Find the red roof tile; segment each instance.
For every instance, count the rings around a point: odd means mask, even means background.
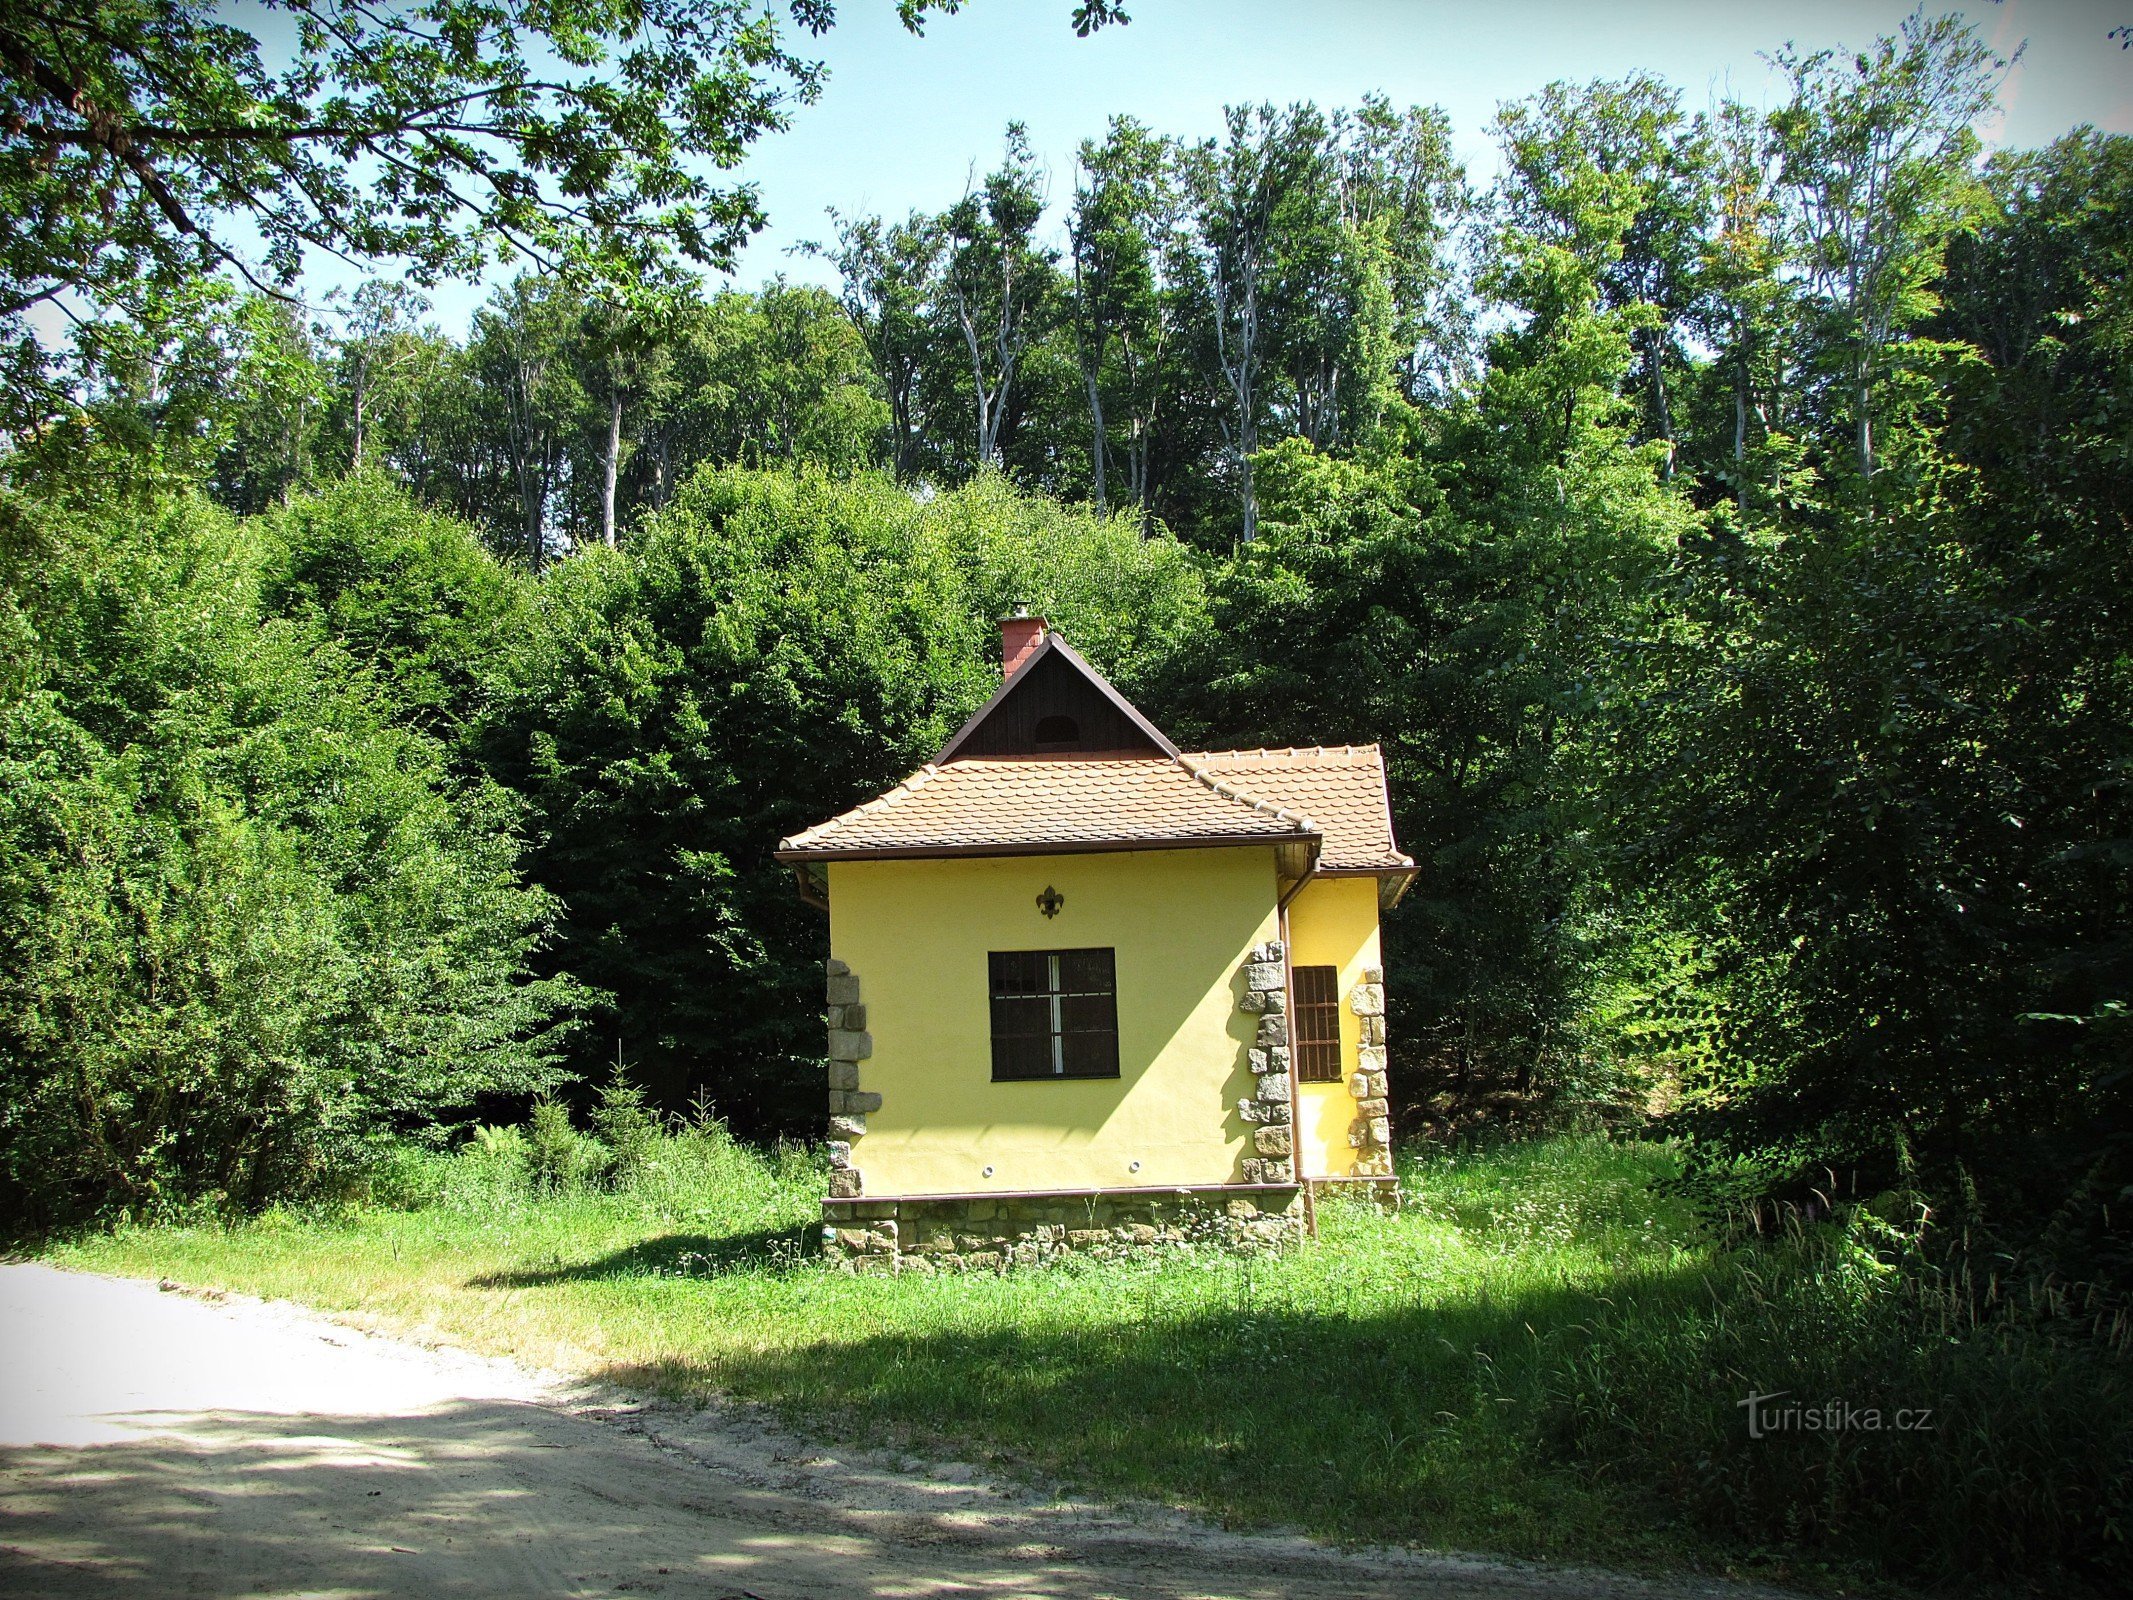
[[[1219,779],[1202,779],[1175,758],[1153,758],[967,758],[923,768],[888,793],[781,842],[779,855],[825,857],[883,853],[918,854],[1003,848],[1021,851],[1176,844],[1182,841],[1308,841],[1320,831],[1305,816],[1233,791]]]
[[[1390,870],[1413,865],[1393,847],[1380,753],[1370,746],[1314,750],[1234,751],[1160,758],[967,758],[925,767],[888,793],[781,842],[779,855],[786,859],[1003,851],[1023,852],[1238,842],[1323,841],[1319,866],[1331,870]]]
[[[1324,838],[1318,868],[1333,871],[1397,870],[1414,866],[1412,859],[1396,848],[1381,750],[1374,744],[1361,746],[1254,749],[1181,754],[1180,760],[1202,774],[1266,802],[1310,816]]]

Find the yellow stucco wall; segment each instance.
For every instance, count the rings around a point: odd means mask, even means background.
[[[1275,862],[1270,846],[943,860],[831,862],[831,952],[858,976],[873,1055],[859,1066],[861,1089],[883,1096],[853,1154],[868,1196],[1234,1182],[1249,1132],[1234,1107],[1253,1090],[1244,1055],[1255,1019],[1238,1011],[1243,954],[1277,933]],[[995,1083],[991,1080],[988,951],[1109,947],[1116,951],[1120,1078]],[[1065,897],[1059,916],[1046,920],[1034,902],[1048,885]]]
[[[1287,909],[1292,966],[1335,965],[1339,970],[1342,1082],[1300,1084],[1297,1116],[1302,1177],[1340,1177],[1354,1172],[1358,1153],[1349,1141],[1356,1110],[1348,1080],[1357,1069],[1362,1023],[1349,1002],[1365,968],[1382,970],[1376,878],[1315,878],[1302,889]]]

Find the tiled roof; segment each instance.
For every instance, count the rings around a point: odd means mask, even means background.
[[[1204,776],[1275,805],[1312,817],[1323,839],[1318,869],[1362,871],[1410,868],[1415,863],[1395,846],[1381,748],[1373,744],[1357,746],[1256,749],[1181,754],[1180,760]]]
[[[1211,752],[1171,758],[968,758],[927,766],[884,795],[781,842],[780,854],[788,858],[1117,847],[1195,842],[1324,840],[1318,866],[1335,870],[1390,870],[1413,866],[1393,845],[1381,757],[1376,746],[1315,749]]]
[[[1241,793],[1220,777],[1201,777],[1174,758],[964,758],[924,767],[886,794],[781,842],[779,854],[824,856],[971,851],[1000,848],[1022,851],[1174,844],[1183,841],[1309,840],[1320,832],[1306,815]]]

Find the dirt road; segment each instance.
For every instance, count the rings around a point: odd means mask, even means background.
[[[0,1594],[19,1597],[664,1595],[774,1600],[956,1596],[1229,1600],[1627,1596],[1748,1595],[1730,1586],[1666,1585],[1451,1557],[1330,1552],[1295,1537],[1229,1535],[1178,1515],[1039,1501],[951,1462],[925,1473],[870,1459],[832,1459],[776,1428],[752,1408],[647,1406],[497,1362],[366,1335],[296,1308],[234,1298],[212,1302],[146,1284],[0,1264]]]

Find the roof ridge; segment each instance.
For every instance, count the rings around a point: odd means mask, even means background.
[[[1325,830],[1309,817],[1253,795],[1242,789],[1222,782],[1204,768],[1195,766],[1181,754],[1175,761],[1196,780],[1218,795],[1245,805],[1253,810],[1299,826],[1303,830],[1324,836]]]
[[[1286,757],[1365,757],[1376,755],[1382,763],[1382,746],[1374,742],[1367,744],[1267,746],[1188,752],[1184,755],[1212,761],[1224,759],[1265,761],[1271,758]]]
[[[1050,764],[1082,766],[1087,765],[1123,766],[1168,766],[1177,759],[1158,751],[1073,751],[956,757],[953,765],[961,767],[1029,767]],[[927,768],[938,774],[941,769],[940,765],[929,762]]]

